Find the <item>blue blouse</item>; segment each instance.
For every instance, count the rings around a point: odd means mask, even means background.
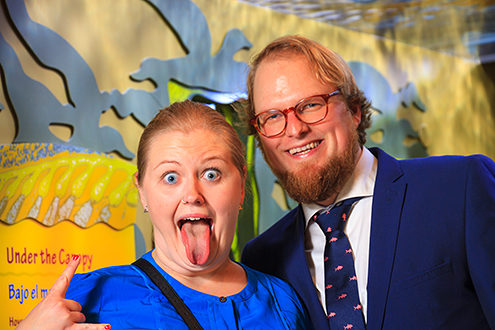
[[[124,265],[104,268],[83,274],[75,274],[67,291],[66,298],[78,301],[89,323],[111,323],[112,330],[121,329],[188,329],[180,316],[154,283],[138,267],[131,265]],[[286,283],[276,277],[258,272],[244,265],[240,265],[246,270],[248,282],[245,288],[239,293],[223,298],[199,292],[183,285],[161,269],[148,251],[143,257],[154,265],[166,279],[189,308],[204,329],[308,329],[312,328],[301,304],[293,289]]]

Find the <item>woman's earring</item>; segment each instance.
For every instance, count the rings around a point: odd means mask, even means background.
[[[144,209],[144,213],[148,213],[149,212],[148,207],[149,206],[145,206]]]

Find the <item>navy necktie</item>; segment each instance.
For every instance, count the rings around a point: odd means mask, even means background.
[[[353,253],[348,239],[344,232],[344,226],[352,205],[361,198],[357,197],[338,202],[331,210],[324,210],[315,216],[315,220],[325,234],[327,242],[325,248],[325,291],[327,312],[331,329],[365,329],[364,319],[358,293],[356,276],[354,266]]]

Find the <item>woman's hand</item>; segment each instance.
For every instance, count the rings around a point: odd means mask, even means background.
[[[24,320],[15,328],[19,330],[26,329],[110,329],[110,324],[87,324],[83,323],[86,319],[84,315],[81,311],[82,307],[78,302],[71,300],[65,299],[65,295],[71,280],[80,262],[80,255],[74,255],[72,259],[51,288],[47,296],[37,304]]]

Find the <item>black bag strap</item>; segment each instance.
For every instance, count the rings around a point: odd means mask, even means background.
[[[148,261],[146,259],[140,258],[131,264],[136,266],[146,273],[155,285],[157,285],[164,295],[170,302],[185,322],[189,329],[196,330],[201,330],[203,329],[188,307],[184,303],[181,299],[176,292],[159,271]]]

